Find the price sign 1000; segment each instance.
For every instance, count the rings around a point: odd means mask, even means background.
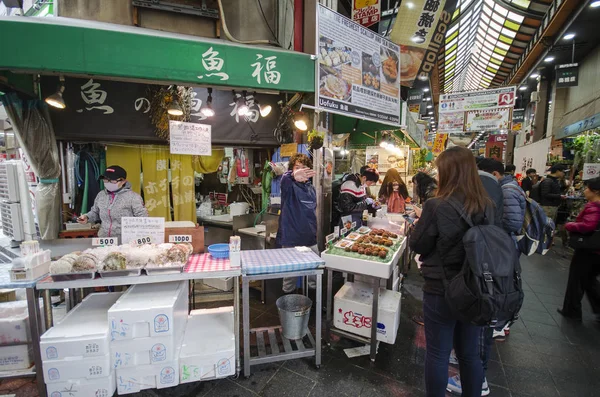
[[[169,242],[172,243],[191,243],[192,241],[192,236],[190,235],[170,235],[169,238]]]

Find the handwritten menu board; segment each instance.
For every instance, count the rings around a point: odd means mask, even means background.
[[[191,155],[200,155],[207,156],[211,155],[212,150],[211,141],[211,126],[206,124],[192,123],[175,121],[171,120],[169,123],[170,135],[170,153],[174,154]]]
[[[165,233],[164,218],[160,217],[122,217],[122,244],[137,243],[138,239],[146,241],[149,237],[151,243],[158,244],[164,243],[165,239]]]

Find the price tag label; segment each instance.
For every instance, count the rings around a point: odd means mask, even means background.
[[[340,228],[339,226],[335,226],[334,229],[334,234],[336,238],[340,236]]]
[[[357,226],[357,222],[352,222],[351,226],[352,230],[355,230]]]
[[[139,245],[149,244],[152,243],[152,238],[149,236],[144,237],[138,238],[134,240],[134,244]]]
[[[335,238],[335,233],[333,233],[326,236],[326,243],[328,243],[332,242]]]
[[[169,242],[172,243],[192,243],[192,236],[190,235],[170,235],[169,238]]]
[[[347,228],[342,228],[340,232],[340,236],[345,236],[348,231]]]
[[[118,245],[118,238],[114,237],[107,237],[105,238],[93,238],[92,241],[92,245],[95,246],[114,246]]]

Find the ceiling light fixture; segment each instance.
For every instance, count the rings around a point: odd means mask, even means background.
[[[205,104],[201,109],[200,111],[205,117],[209,118],[214,116],[215,112],[212,107],[212,88],[208,88],[208,96],[207,100]]]
[[[525,91],[529,88],[526,86],[522,86],[518,88],[520,89],[518,90],[523,91]]]
[[[413,9],[414,7],[414,3],[410,2],[407,2],[406,5],[408,9]]]
[[[591,8],[596,8],[600,7],[600,0],[596,0],[598,1],[593,1],[590,5]]]
[[[305,114],[301,112],[298,112],[294,121],[294,124],[297,129],[302,131],[306,131],[308,129],[308,125],[307,118]]]
[[[429,92],[430,91],[429,88],[425,88],[424,87],[423,92]]]
[[[427,105],[427,109],[430,109],[434,107],[431,105]]]
[[[272,110],[272,106],[270,105],[261,106],[256,93],[255,91],[253,95],[254,101],[254,103],[258,106],[260,115],[264,118],[268,116]]]
[[[433,111],[429,111],[431,112],[428,112],[429,115],[433,115]]]
[[[565,40],[570,40],[574,38],[575,36],[575,34],[574,33],[570,33],[563,36],[564,41]]]
[[[63,98],[63,93],[65,89],[64,78],[63,76],[59,76],[59,86],[56,92],[45,99],[46,103],[51,106],[60,109],[65,109],[66,105]]]
[[[529,76],[529,77],[533,79],[535,79],[539,77],[539,74],[538,73],[534,73]]]
[[[237,103],[238,107],[237,108],[237,112],[239,116],[246,116],[249,112],[249,108],[246,100],[247,92],[245,91],[244,90],[241,97],[237,99]],[[235,92],[234,94],[234,101],[235,99]]]
[[[551,56],[547,57],[544,60],[544,62],[549,63],[554,61],[555,57]]]

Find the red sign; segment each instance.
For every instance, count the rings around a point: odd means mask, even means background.
[[[488,142],[506,142],[507,140],[507,134],[492,134],[488,136]]]
[[[513,92],[509,92],[507,93],[503,93],[499,95],[498,106],[514,106],[515,102],[515,93]]]
[[[373,25],[379,22],[381,17],[380,4],[380,0],[353,0],[352,19],[356,22],[366,27]]]
[[[504,143],[502,142],[490,142],[486,143],[486,157],[491,158],[492,158],[499,161],[503,161],[503,157]]]

